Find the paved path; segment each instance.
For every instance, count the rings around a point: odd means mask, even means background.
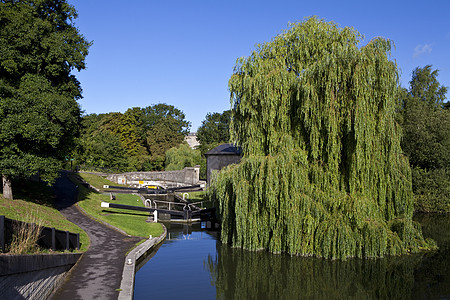
[[[56,196],[55,204],[57,209],[70,221],[76,224],[88,233],[91,243],[89,249],[82,257],[70,272],[61,288],[54,292],[50,299],[54,300],[85,299],[117,299],[122,275],[126,252],[134,246],[140,239],[135,237],[128,237],[93,220],[81,213],[77,207],[73,205],[76,201],[78,192],[76,187],[67,177],[67,173],[62,173],[55,183],[54,188]]]

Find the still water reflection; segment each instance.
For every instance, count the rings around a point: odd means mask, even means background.
[[[415,255],[366,260],[358,259],[351,259],[347,261],[333,261],[311,258],[293,257],[286,255],[274,255],[264,252],[252,252],[231,248],[216,241],[215,233],[203,231],[198,227],[186,227],[182,225],[167,225],[169,232],[167,239],[151,259],[143,262],[135,280],[135,299],[306,299],[450,299],[450,216],[423,215],[415,217],[423,226],[424,235],[435,239],[440,247],[439,251],[422,255]]]

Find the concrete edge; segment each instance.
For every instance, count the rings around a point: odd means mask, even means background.
[[[127,256],[125,260],[120,288],[118,299],[121,300],[130,300],[133,298],[134,290],[134,283],[135,275],[136,261],[142,256],[149,250],[162,242],[165,238],[167,234],[167,228],[162,224],[164,231],[162,235],[156,238],[150,238],[132,250]]]
[[[50,254],[14,255],[8,254],[0,255],[0,276],[4,276],[9,275],[29,272],[69,265],[75,265],[79,260],[83,253],[60,253],[58,254]]]

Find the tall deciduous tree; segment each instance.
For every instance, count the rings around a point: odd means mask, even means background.
[[[151,154],[154,159],[163,158],[159,160],[163,163],[166,151],[173,147],[177,146],[183,142],[184,135],[177,131],[178,121],[170,116],[169,117],[160,119],[147,133],[147,143]],[[162,164],[159,168],[163,168]]]
[[[208,113],[205,118],[202,122],[201,126],[198,128],[196,136],[200,144],[198,148],[201,152],[203,154],[207,152],[220,144],[224,143],[228,143],[230,139],[229,127],[231,122],[231,110],[227,110],[222,113]]]
[[[401,120],[403,128],[402,148],[409,158],[413,171],[413,189],[416,201],[416,210],[431,212],[450,212],[450,110],[445,108],[445,103],[447,88],[441,85],[437,79],[438,70],[432,70],[432,66],[428,65],[423,68],[417,68],[413,71],[409,89],[402,94]]]
[[[116,132],[120,138],[121,143],[124,148],[127,149],[129,156],[137,156],[144,155],[148,154],[145,145],[145,140],[141,134],[142,123],[141,116],[141,111],[139,107],[135,107],[127,110],[121,117],[118,126],[114,128],[114,132]]]
[[[89,168],[98,168],[117,171],[124,171],[128,169],[128,158],[127,153],[130,151],[124,147],[120,140],[120,124],[122,120],[123,114],[115,112],[106,114],[92,114],[83,116],[81,122],[81,135],[78,140],[75,155],[75,159],[77,163]]]
[[[42,179],[52,182],[61,166],[61,160],[69,153],[79,129],[80,110],[76,100],[82,97],[80,84],[70,72],[75,69],[80,70],[85,68],[85,60],[90,43],[82,36],[72,22],[77,16],[75,9],[64,0],[36,0],[24,1],[0,0],[0,7],[0,172],[3,178],[4,196],[12,199],[12,193],[10,181],[11,177],[25,177],[39,173]]]
[[[187,134],[189,132],[190,122],[186,120],[183,112],[171,105],[160,103],[142,109],[142,114],[143,130],[147,144],[147,148],[151,156],[152,164],[152,168],[160,170],[164,169],[164,161],[166,151],[173,147],[180,145]]]
[[[161,119],[165,119],[169,118],[173,119],[173,130],[181,134],[185,135],[189,132],[190,122],[185,120],[185,116],[183,112],[174,106],[163,103],[159,103],[151,106],[146,107],[142,109],[142,120],[144,128],[147,132],[152,130],[153,126],[155,126]]]
[[[218,113],[216,112],[207,114],[201,125],[197,131],[197,137],[198,141],[202,144],[223,143],[229,142],[230,136],[229,132],[229,128],[231,120],[231,110],[227,110],[222,113]]]
[[[394,119],[398,93],[398,75],[395,63],[390,60],[391,41],[381,38],[374,39],[361,48],[361,35],[351,27],[339,28],[334,22],[327,23],[316,18],[310,18],[301,23],[292,24],[290,28],[267,43],[260,45],[249,57],[239,59],[229,83],[232,105],[231,138],[242,147],[244,156],[240,164],[231,166],[218,174],[212,185],[222,225],[221,240],[246,249],[267,249],[272,252],[286,252],[291,254],[329,258],[366,257],[379,257],[417,251],[434,246],[423,239],[420,229],[412,222],[413,208],[411,172],[407,158],[402,155],[399,126]]]

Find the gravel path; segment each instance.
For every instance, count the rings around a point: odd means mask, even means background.
[[[62,173],[54,185],[54,190],[56,195],[55,206],[68,220],[76,224],[88,233],[91,243],[89,248],[70,272],[61,288],[54,292],[50,299],[54,300],[83,299],[117,299],[119,291],[126,252],[132,248],[141,239],[134,237],[128,237],[93,220],[82,213],[74,204],[76,201],[78,192],[76,187],[67,177],[67,173]]]

